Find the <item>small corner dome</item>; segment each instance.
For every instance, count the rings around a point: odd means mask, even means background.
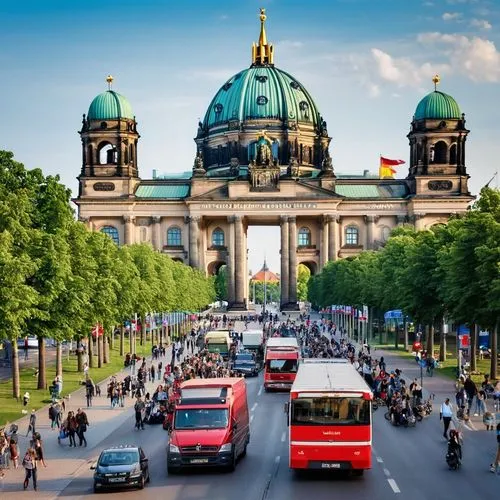
[[[435,90],[424,97],[418,104],[414,116],[414,120],[435,119],[439,120],[444,119],[461,119],[462,115],[459,105],[453,97],[440,91]]]
[[[108,90],[95,97],[90,105],[88,112],[88,119],[93,120],[103,120],[126,119],[134,119],[132,108],[127,98],[113,90]]]

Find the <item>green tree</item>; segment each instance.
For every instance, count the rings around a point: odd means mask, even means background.
[[[311,275],[310,269],[303,264],[299,264],[298,268],[297,279],[297,297],[299,301],[306,301],[308,296],[308,283],[310,279]]]
[[[216,297],[218,301],[228,301],[227,280],[227,265],[222,265],[219,269],[215,277],[215,285]]]

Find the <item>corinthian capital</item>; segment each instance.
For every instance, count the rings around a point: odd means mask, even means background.
[[[135,222],[135,216],[127,214],[122,216],[125,223],[131,223]]]

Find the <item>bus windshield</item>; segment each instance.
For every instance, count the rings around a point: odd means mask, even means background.
[[[340,398],[320,397],[318,398],[299,398],[292,400],[291,411],[291,425],[306,425],[370,425],[370,402],[359,397],[348,397]]]
[[[298,361],[295,359],[273,359],[267,361],[267,373],[296,373],[298,366]]]

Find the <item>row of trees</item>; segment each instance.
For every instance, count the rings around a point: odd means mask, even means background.
[[[460,216],[453,217],[447,225],[437,225],[426,231],[416,231],[412,226],[405,226],[395,229],[384,248],[378,252],[366,251],[355,257],[328,263],[320,274],[313,277],[309,283],[309,297],[311,302],[321,308],[334,304],[367,305],[380,311],[400,309],[417,323],[425,326],[427,332],[427,351],[434,352],[434,329],[446,319],[471,326],[471,368],[475,371],[478,326],[490,332],[491,360],[491,377],[497,376],[497,335],[500,318],[500,191],[484,187],[479,198],[470,211]],[[446,351],[444,329],[440,327],[440,359],[444,360]]]
[[[200,310],[215,299],[214,279],[207,278],[200,272],[155,251],[148,245],[116,246],[108,235],[89,231],[82,223],[75,221],[70,202],[70,191],[61,184],[57,176],[46,176],[38,169],[26,170],[22,164],[14,160],[12,152],[0,151],[0,337],[12,342],[13,397],[19,397],[20,391],[17,340],[27,335],[36,335],[39,340],[39,388],[46,388],[44,339],[51,338],[58,342],[57,359],[58,372],[62,371],[60,341],[89,337],[93,325],[100,324],[107,334],[136,314],[143,318],[142,325],[146,324],[145,317],[152,311]]]

